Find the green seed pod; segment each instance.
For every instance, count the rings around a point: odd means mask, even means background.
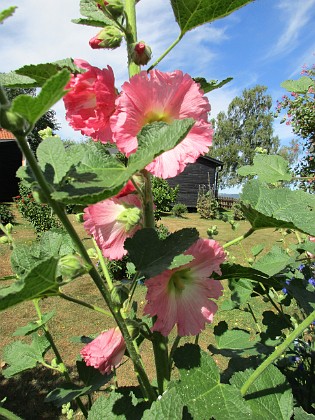
[[[111,299],[114,305],[119,308],[122,308],[123,304],[127,299],[129,294],[129,291],[127,287],[122,285],[115,285],[112,289],[110,293],[111,293]]]
[[[140,332],[140,329],[137,321],[129,319],[127,319],[126,322],[128,331],[130,335],[133,340],[137,338]]]
[[[87,271],[87,267],[83,264],[78,256],[73,254],[69,254],[64,256],[59,259],[58,266],[59,273],[64,277],[68,278],[69,279],[73,279],[77,277],[86,273]]]
[[[9,240],[7,236],[1,236],[0,239],[0,244],[4,244],[9,242]]]
[[[12,233],[13,227],[14,226],[10,223],[9,223],[5,225],[5,228],[8,234]]]

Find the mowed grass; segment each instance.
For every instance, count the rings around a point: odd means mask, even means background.
[[[42,312],[46,313],[54,310],[55,314],[53,320],[49,322],[49,328],[65,362],[75,378],[74,366],[82,345],[71,341],[71,337],[96,334],[115,325],[112,318],[59,298],[46,298],[41,303]],[[52,405],[42,402],[47,392],[57,385],[59,376],[39,368],[6,381],[0,373],[0,402],[3,398],[8,397],[8,402],[5,407],[14,411],[25,419],[42,418],[53,419],[60,418],[60,411],[56,410]],[[207,229],[213,225],[217,225],[219,234],[214,238],[222,245],[247,232],[250,227],[248,222],[240,221],[238,229],[234,232],[229,224],[216,220],[202,220],[197,213],[189,213],[185,218],[163,217],[159,223],[163,224],[172,232],[187,227],[194,227],[198,230],[201,237],[207,238]],[[13,342],[20,339],[29,341],[29,337],[11,337],[17,328],[37,319],[35,309],[32,302],[26,302],[1,313],[0,330],[0,365],[2,369],[6,363],[2,360],[4,347]],[[286,248],[292,239],[290,235],[283,237],[281,232],[269,229],[256,232],[245,240],[229,248],[230,254],[229,258],[234,257],[236,262],[246,264],[248,258],[252,257],[251,248],[258,243],[265,245],[264,253],[270,250],[274,242],[282,243]],[[230,326],[240,328],[255,333],[257,329],[253,318],[248,310],[240,311],[223,311],[219,310],[212,325],[207,326],[205,332],[200,336],[199,343],[205,349],[214,342],[213,329],[221,320],[225,320]],[[63,287],[63,293],[68,294],[77,299],[102,307],[106,310],[106,306],[90,277],[86,275]],[[36,238],[33,229],[17,213],[17,223],[14,227],[13,234],[16,243],[31,244]],[[123,385],[137,385],[131,362],[127,360],[118,370],[118,384]],[[1,261],[0,278],[11,274],[9,245],[0,243],[0,255]],[[146,341],[142,349],[143,359],[152,380],[154,377],[154,363],[151,343]],[[83,225],[77,222],[74,215],[69,215],[71,220],[87,248],[92,247],[92,242],[84,230]],[[135,296],[138,302],[139,313],[140,317],[145,303],[146,286],[139,286]],[[261,322],[262,312],[266,309],[266,305],[262,300],[260,305],[255,306],[255,314],[258,322]],[[218,355],[213,356],[222,369],[226,368],[227,360]],[[15,396],[18,389],[24,403],[16,402]],[[229,293],[227,289],[219,302],[229,299]],[[50,351],[47,355],[48,362],[55,356]],[[169,341],[177,334],[174,328]],[[194,338],[185,340],[194,343]],[[33,394],[30,400],[30,388]]]

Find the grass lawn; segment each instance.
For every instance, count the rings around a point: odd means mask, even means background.
[[[75,361],[83,345],[70,342],[68,337],[95,334],[113,326],[113,320],[90,310],[61,299],[53,298],[47,298],[42,301],[41,305],[43,314],[54,309],[55,313],[53,320],[49,322],[49,327],[65,362],[72,373]],[[10,379],[6,379],[0,374],[0,401],[7,396],[7,401],[4,406],[26,419],[54,419],[63,418],[60,414],[60,410],[42,401],[49,390],[51,390],[58,384],[59,376],[43,368],[37,368]],[[250,228],[249,223],[243,221],[239,222],[239,228],[234,232],[228,223],[201,219],[197,213],[190,213],[184,218],[164,217],[161,221],[171,232],[186,227],[194,227],[198,229],[201,237],[207,238],[206,230],[213,225],[217,225],[219,234],[215,237],[222,245],[234,238],[243,234]],[[1,357],[5,346],[21,338],[12,336],[17,327],[25,325],[29,322],[36,319],[36,313],[32,302],[26,302],[1,313],[0,334],[1,339],[0,350],[0,368],[6,367]],[[213,328],[219,321],[224,320],[232,327],[238,327],[254,333],[257,327],[249,311],[245,307],[243,311],[218,311],[213,325],[209,325],[200,337],[200,344],[206,350],[208,346],[214,343]],[[243,263],[252,256],[250,251],[253,245],[260,243],[265,245],[265,252],[270,249],[275,242],[283,240],[282,234],[271,229],[258,231],[241,243],[230,248],[230,256],[234,256],[237,262]],[[63,292],[82,300],[104,307],[98,291],[89,276],[83,276],[63,288]],[[17,223],[14,227],[13,236],[17,243],[31,243],[35,238],[33,230],[21,217],[17,215]],[[127,360],[118,370],[118,384],[123,385],[136,385],[137,381],[132,372],[132,364]],[[10,252],[7,244],[0,244],[0,255],[1,261],[0,278],[11,274],[10,262]],[[143,348],[143,358],[148,371],[154,379],[154,369],[150,344],[147,340]],[[92,243],[85,233],[83,226],[76,221],[74,215],[69,215],[72,221],[87,247],[91,247]],[[136,292],[140,314],[144,306],[146,288],[140,286]],[[254,308],[257,319],[262,328],[261,319],[262,310],[266,310],[266,304],[263,303]],[[217,355],[213,356],[222,369],[226,368],[228,360]],[[224,300],[230,298],[227,291],[221,299]],[[50,359],[54,356],[49,352],[46,359]],[[284,241],[291,241],[289,234]],[[23,336],[22,340],[29,340]]]

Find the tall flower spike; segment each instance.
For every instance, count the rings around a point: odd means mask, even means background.
[[[115,109],[115,100],[117,96],[114,84],[114,76],[112,68],[108,66],[107,69],[102,70],[89,64],[85,61],[76,59],[74,61],[77,66],[87,70],[86,72],[72,77],[66,88],[71,90],[64,96],[64,102],[66,110],[66,118],[69,123],[75,130],[79,130],[84,135],[91,136],[95,141],[99,140],[104,143],[111,141],[112,135],[109,120]]]
[[[167,270],[159,275],[146,281],[145,284],[148,290],[146,295],[147,303],[144,309],[144,313],[148,315],[158,317],[151,330],[158,331],[164,336],[168,336],[175,324],[177,324],[178,336],[198,335],[205,327],[205,323],[212,322],[214,314],[217,310],[217,306],[210,298],[218,299],[222,292],[223,288],[220,282],[209,278],[213,271],[221,275],[220,265],[225,259],[224,249],[215,241],[208,239],[199,239],[184,253],[195,257],[191,262],[181,267],[171,270]]]
[[[162,121],[170,124],[174,119],[192,118],[197,121],[184,140],[173,149],[164,153],[145,168],[156,176],[163,178],[174,177],[183,171],[188,163],[193,163],[201,155],[207,153],[212,143],[213,130],[211,124],[207,122],[210,106],[208,100],[198,86],[188,74],[184,74],[178,70],[166,74],[157,70],[153,70],[148,74],[144,71],[132,77],[129,82],[125,82],[122,87],[122,93],[117,99],[115,112],[110,119],[110,123],[113,134],[113,139],[119,150],[123,152],[128,156],[136,151],[138,146],[137,135],[144,125],[156,121]]]
[[[103,253],[104,257],[114,260],[121,259],[127,252],[124,248],[124,243],[127,238],[132,237],[137,230],[141,228],[142,218],[141,203],[138,197],[133,194],[128,194],[122,196],[110,198],[95,204],[91,205],[84,209],[84,227],[88,233],[92,235]]]
[[[126,347],[124,339],[119,329],[116,327],[102,333],[82,349],[80,353],[87,366],[92,366],[100,371],[103,375],[108,374],[112,371],[114,367],[118,367],[124,354]]]

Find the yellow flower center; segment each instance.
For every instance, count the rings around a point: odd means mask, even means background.
[[[192,279],[190,268],[185,268],[187,269],[178,270],[174,273],[172,275],[169,281],[168,286],[169,292],[173,291],[178,294],[182,293],[186,286],[187,285],[191,283]]]
[[[127,232],[128,232],[134,228],[140,221],[141,217],[141,211],[142,210],[137,207],[127,207],[117,216],[116,220],[124,224],[125,230]]]
[[[158,122],[161,121],[170,124],[173,120],[170,115],[169,115],[164,111],[150,111],[149,113],[145,115],[145,119],[144,124],[149,124],[154,122]]]

